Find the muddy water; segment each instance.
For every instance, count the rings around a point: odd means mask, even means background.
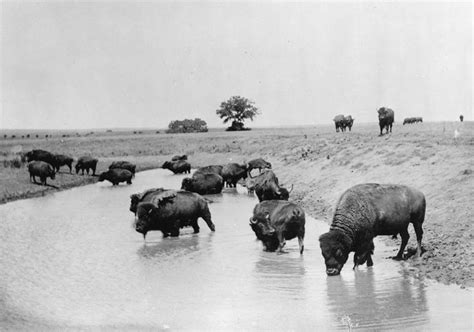
[[[129,195],[156,186],[178,188],[183,177],[161,170],[138,173],[133,185],[113,187],[107,182],[74,189],[39,198],[13,202],[0,206],[0,328],[28,329],[101,328],[168,330],[311,330],[318,328],[326,330],[372,329],[433,330],[472,330],[472,292],[421,280],[410,276],[405,265],[385,258],[394,252],[377,240],[374,268],[363,267],[354,272],[348,264],[339,277],[326,277],[317,237],[328,229],[328,224],[309,218],[307,222],[304,256],[299,256],[297,240],[288,241],[285,254],[266,253],[256,239],[247,222],[257,198],[248,196],[242,188],[211,196],[210,208],[217,230],[213,234],[200,219],[201,232],[195,236],[189,228],[178,238],[161,238],[160,232],[150,232],[145,244],[142,237],[131,228],[133,217],[129,210]]]

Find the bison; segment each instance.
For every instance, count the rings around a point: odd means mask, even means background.
[[[182,184],[181,189],[188,191],[197,193],[202,195],[209,194],[217,194],[222,192],[223,186],[223,179],[220,175],[213,173],[195,173],[192,178],[186,178],[182,180]]]
[[[355,119],[353,119],[351,115],[347,115],[349,116],[345,116],[343,121],[344,121],[343,131],[345,131],[346,126],[350,132],[353,125]]]
[[[172,157],[171,161],[187,160],[187,155],[176,155]]]
[[[134,177],[136,170],[136,165],[127,161],[115,161],[109,166],[109,170],[114,169],[124,169],[130,171]]]
[[[145,240],[147,232],[155,230],[161,231],[164,237],[170,236],[174,237],[179,236],[179,232],[180,228],[189,226],[193,227],[194,233],[199,233],[200,229],[197,222],[199,217],[205,220],[211,231],[215,231],[215,226],[212,221],[207,201],[203,197],[198,194],[185,191],[166,190],[155,194],[151,197],[150,202],[142,202],[138,204],[137,209],[135,225],[136,231],[142,234]]]
[[[203,174],[210,173],[214,173],[219,175],[222,176],[223,165],[210,165],[209,166],[201,167],[197,169],[194,173],[194,174],[203,173]]]
[[[336,115],[333,120],[335,123],[336,132],[339,132],[339,130],[344,131],[345,131],[345,126],[344,115],[340,114],[338,115]]]
[[[273,251],[278,250],[281,252],[285,244],[285,240],[290,240],[296,237],[298,238],[300,255],[304,250],[305,220],[305,214],[302,208],[293,203],[281,200],[263,201],[256,205],[253,211],[253,217],[250,218],[250,226],[255,233],[258,239],[262,241],[266,251]]]
[[[56,172],[59,172],[60,167],[63,166],[68,166],[69,170],[70,168],[70,173],[72,173],[72,164],[74,160],[73,158],[65,155],[59,154],[55,154],[52,166],[54,167]]]
[[[27,162],[36,161],[43,161],[53,166],[55,163],[55,156],[53,153],[43,150],[39,149],[35,149],[28,152],[24,155],[25,159]]]
[[[175,174],[188,173],[190,173],[191,169],[191,165],[186,161],[182,160],[177,160],[179,161],[167,161],[162,165],[162,169],[167,169],[171,171]]]
[[[247,177],[247,165],[244,164],[242,165],[235,163],[230,163],[226,165],[225,165],[222,170],[222,177],[226,186],[229,187],[236,187],[237,182],[241,179],[246,179]]]
[[[105,180],[107,180],[113,184],[113,185],[117,185],[121,182],[125,182],[128,184],[132,184],[131,180],[133,176],[132,172],[126,169],[116,168],[114,168],[100,174],[99,176],[99,180],[97,181],[101,182]]]
[[[251,192],[253,188],[260,202],[267,200],[288,200],[292,189],[292,187],[289,192],[286,188],[279,185],[279,181],[274,172],[270,170],[266,170],[257,176],[252,178],[251,177],[252,181],[246,181],[247,191]]]
[[[421,244],[423,232],[422,225],[424,220],[426,204],[423,193],[407,186],[399,185],[367,183],[354,186],[342,194],[337,203],[330,230],[319,238],[321,250],[325,261],[326,273],[331,276],[339,274],[348,257],[350,252],[354,252],[354,268],[366,262],[368,266],[372,265],[371,257],[374,248],[373,237],[380,235],[395,235],[400,234],[402,239],[401,245],[395,259],[403,259],[403,253],[409,238],[408,227],[411,222],[414,227],[418,244],[417,252],[418,258],[421,254]]]
[[[37,183],[35,178],[36,176],[40,177],[41,184],[46,185],[46,181],[49,176],[53,181],[55,178],[55,171],[52,165],[43,161],[33,161],[28,164],[28,169],[30,176],[30,182],[32,179],[34,183]]]
[[[465,116],[461,115],[458,117],[460,118],[460,122],[463,122],[464,118],[464,117]]]
[[[384,135],[383,134],[383,129],[387,129],[386,130],[387,135],[390,129],[390,134],[392,131],[392,127],[394,120],[394,112],[391,108],[382,107],[377,110],[378,114],[380,130],[380,136]]]
[[[137,211],[137,207],[140,202],[150,202],[153,196],[160,193],[164,192],[166,189],[162,188],[152,188],[140,193],[132,194],[130,197],[131,201],[129,210],[135,214]]]
[[[254,159],[248,162],[247,167],[248,172],[250,172],[254,169],[259,169],[260,174],[262,170],[263,169],[267,169],[265,168],[271,169],[272,167],[271,163],[268,162],[261,158],[256,158],[258,159]]]
[[[91,170],[93,175],[95,176],[96,168],[98,161],[98,159],[90,157],[91,156],[84,156],[79,158],[75,166],[76,172],[77,175],[80,171],[82,171],[82,175],[84,175],[84,170],[86,170],[86,171],[89,176],[89,170]]]

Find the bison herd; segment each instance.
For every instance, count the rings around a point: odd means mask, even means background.
[[[191,226],[195,233],[199,233],[198,219],[202,217],[211,231],[216,231],[208,206],[209,200],[200,195],[221,193],[224,187],[235,187],[238,182],[247,189],[249,194],[256,194],[259,201],[254,208],[249,224],[257,239],[261,241],[266,251],[283,251],[286,241],[297,238],[301,255],[304,250],[305,224],[305,211],[295,203],[289,201],[290,191],[280,184],[269,163],[261,158],[243,164],[233,163],[222,165],[211,165],[197,169],[190,178],[183,179],[180,190],[173,189],[155,188],[131,195],[130,211],[135,214],[135,230],[145,238],[149,231],[157,230],[162,232],[163,236],[178,236],[181,228]],[[408,227],[411,222],[415,230],[418,246],[416,255],[421,256],[422,227],[426,206],[425,197],[420,191],[406,186],[368,183],[354,186],[342,194],[336,206],[330,230],[319,238],[321,252],[325,262],[327,276],[338,275],[346,262],[350,253],[354,252],[354,268],[361,264],[373,265],[372,257],[374,250],[373,238],[379,235],[400,235],[402,240],[400,248],[394,259],[404,259],[403,254],[409,238]],[[181,165],[185,162],[191,168],[184,155],[165,163],[163,167],[176,174],[174,164]],[[251,175],[253,169],[259,169],[258,174]],[[188,168],[183,167],[181,173],[186,173]]]
[[[60,154],[54,154],[44,150],[36,149],[25,153],[24,157],[28,164],[27,168],[30,175],[30,180],[36,183],[36,177],[40,178],[41,184],[46,185],[47,178],[55,179],[55,175],[59,170],[61,166],[68,166],[70,174],[72,171],[72,164],[74,160],[72,157]],[[117,185],[121,182],[126,182],[131,185],[131,180],[135,173],[136,169],[136,165],[126,161],[115,161],[109,166],[109,170],[99,175],[99,181],[109,180],[113,185]],[[77,175],[80,171],[83,176],[85,171],[88,176],[90,174],[95,176],[98,159],[88,156],[78,158],[75,169]]]
[[[391,133],[393,124],[395,122],[394,111],[391,109],[386,107],[382,107],[377,110],[380,130],[380,136],[382,136],[384,129],[386,134]],[[341,114],[335,116],[333,120],[335,124],[336,132],[345,132],[347,127],[350,132],[354,122],[354,120],[351,115],[345,116]],[[412,117],[408,118],[404,118],[403,125],[412,123],[423,122],[422,117]],[[460,116],[461,122],[463,121],[462,116]]]

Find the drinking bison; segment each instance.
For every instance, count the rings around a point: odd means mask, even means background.
[[[91,170],[93,175],[95,176],[96,168],[98,161],[99,160],[88,156],[84,156],[79,158],[75,166],[76,172],[77,175],[80,171],[82,171],[82,175],[84,175],[84,170],[86,170],[86,171],[89,176],[89,170]]]
[[[37,183],[35,178],[36,176],[40,177],[41,184],[46,185],[46,180],[49,176],[53,181],[55,178],[55,173],[54,168],[50,164],[43,161],[33,161],[28,164],[28,169],[30,176],[30,182],[32,179],[34,183]]]
[[[380,130],[380,136],[384,135],[383,134],[382,132],[385,127],[386,130],[387,135],[390,129],[390,134],[392,131],[392,127],[394,120],[394,112],[391,108],[382,107],[377,111],[378,113],[379,122]]]
[[[55,169],[56,172],[59,172],[60,167],[63,166],[68,166],[69,170],[70,168],[70,173],[72,173],[72,168],[73,158],[65,155],[59,154],[55,154],[54,156],[54,160],[52,165]]]
[[[250,218],[250,226],[255,233],[258,239],[262,241],[267,251],[274,251],[278,249],[281,252],[285,244],[285,240],[290,240],[296,237],[298,238],[300,255],[304,250],[305,220],[305,213],[300,207],[293,203],[281,200],[263,201],[256,205],[253,212],[253,217]]]
[[[155,230],[161,231],[164,237],[170,236],[174,237],[179,236],[179,232],[180,228],[190,226],[194,228],[194,233],[198,233],[200,229],[197,222],[199,217],[205,220],[211,231],[215,231],[215,225],[213,224],[207,202],[203,197],[198,194],[185,191],[166,190],[161,193],[153,195],[150,202],[142,202],[137,205],[137,218],[135,224],[136,231],[142,234],[145,240],[147,232]]]
[[[126,169],[116,168],[114,168],[100,174],[99,177],[98,181],[101,182],[105,180],[107,180],[113,184],[114,186],[119,184],[121,182],[125,182],[128,184],[132,184],[131,180],[133,176],[133,173]]]
[[[402,239],[401,247],[394,259],[403,259],[403,253],[409,238],[408,227],[411,222],[414,227],[418,242],[417,255],[421,256],[422,226],[424,219],[426,203],[424,195],[420,191],[406,186],[398,185],[368,183],[357,185],[344,192],[337,203],[330,230],[319,238],[321,250],[326,264],[326,273],[331,276],[339,274],[348,257],[349,253],[353,251],[355,267],[366,262],[368,266],[372,265],[371,257],[374,248],[373,237],[380,235],[393,235],[400,234]]]
[[[222,173],[222,177],[226,186],[229,187],[236,187],[237,182],[241,179],[245,179],[247,176],[247,165],[244,164],[242,165],[235,163],[230,163],[224,166],[223,165]]]
[[[163,192],[167,190],[163,188],[152,188],[140,193],[132,194],[130,197],[131,201],[129,210],[135,214],[137,211],[137,207],[140,202],[150,202],[153,196]]]
[[[109,170],[114,169],[124,169],[130,171],[134,177],[136,170],[136,165],[127,161],[115,161],[109,166]]]
[[[260,174],[262,170],[263,169],[267,169],[265,168],[271,169],[272,167],[271,163],[268,162],[261,158],[256,158],[258,159],[254,159],[248,162],[247,167],[248,172],[250,172],[254,169],[259,169]]]
[[[213,173],[195,173],[192,178],[183,178],[182,183],[181,189],[188,191],[197,193],[202,195],[211,194],[217,194],[222,192],[223,186],[223,179],[220,175]]]
[[[162,165],[162,169],[167,169],[171,171],[175,174],[188,173],[190,173],[191,167],[191,165],[187,162],[183,160],[179,160],[177,161],[167,161]]]

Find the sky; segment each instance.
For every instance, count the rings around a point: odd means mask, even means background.
[[[473,120],[472,49],[472,2],[466,2],[290,2],[184,2],[150,1],[146,2],[76,1],[12,2],[1,0],[1,85],[0,128],[11,129],[166,128],[170,121],[198,117],[206,121],[209,127],[226,127],[215,113],[222,102],[237,94],[255,102],[261,113],[248,126],[255,127],[330,124],[336,114],[350,114],[359,122],[377,122],[377,108],[385,106],[395,110],[395,121],[411,116],[421,116],[427,121],[456,121],[461,113],[468,120]]]

